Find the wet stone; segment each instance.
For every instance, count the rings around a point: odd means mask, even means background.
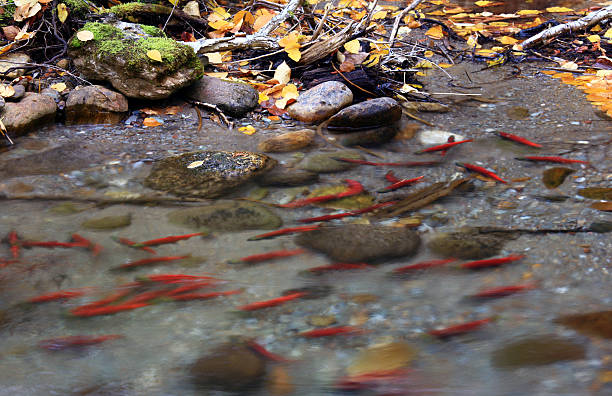
[[[163,159],[156,164],[144,183],[147,187],[168,192],[181,196],[196,196],[206,198],[215,198],[221,196],[235,188],[268,171],[276,165],[277,161],[263,154],[247,152],[213,151],[197,151]]]
[[[604,233],[611,232],[612,230],[612,222],[608,221],[603,221],[601,222],[594,222],[590,225],[589,230],[593,232],[600,233]]]
[[[305,170],[280,166],[278,166],[266,173],[256,180],[256,183],[263,186],[278,186],[282,187],[293,186],[300,186],[314,183],[318,181],[319,177],[318,173],[316,173]]]
[[[18,84],[12,86],[14,90],[14,94],[7,98],[5,98],[9,101],[13,102],[17,102],[19,101],[25,96],[26,90],[24,86],[20,84]]]
[[[294,119],[308,123],[315,123],[325,120],[343,108],[353,102],[353,95],[350,89],[345,85],[339,82],[333,81],[329,81],[318,85],[300,94],[296,102],[287,108],[289,115]]]
[[[21,135],[27,133],[44,124],[54,121],[57,108],[55,101],[47,96],[35,93],[26,93],[25,97],[20,101],[16,103],[6,103],[4,108],[3,117],[3,122],[8,132],[12,135]]]
[[[478,231],[468,231],[462,232],[442,233],[435,236],[429,241],[428,245],[429,249],[436,253],[445,257],[452,257],[462,259],[484,259],[498,254],[506,241],[511,236],[504,233],[478,233]]]
[[[266,372],[266,364],[265,360],[242,343],[234,344],[227,343],[216,348],[212,352],[197,360],[192,366],[190,371],[194,382],[198,385],[210,388],[231,391],[238,391],[258,385],[262,379]]]
[[[528,109],[521,107],[517,106],[511,108],[506,111],[507,116],[511,119],[514,120],[521,120],[526,119],[530,117],[530,114]]]
[[[257,229],[274,229],[279,228],[282,224],[281,218],[265,206],[251,202],[241,201],[228,201],[206,206],[176,210],[168,214],[168,218],[171,223],[197,229],[203,229],[215,231],[237,231]]]
[[[311,145],[314,139],[314,131],[306,129],[284,133],[267,139],[259,143],[258,150],[265,152],[291,152]]]
[[[378,128],[350,133],[343,133],[342,137],[339,139],[339,143],[344,146],[350,147],[353,146],[374,146],[386,143],[392,140],[397,135],[399,128],[394,125],[392,126],[383,126]]]
[[[415,231],[404,228],[362,224],[350,224],[339,226],[326,226],[319,229],[298,235],[295,240],[298,245],[319,251],[327,255],[332,259],[345,262],[364,262],[377,261],[390,258],[407,256],[415,254],[420,244],[420,237]]]
[[[128,110],[128,102],[125,96],[101,86],[96,85],[92,85],[73,90],[68,95],[66,102],[66,124],[71,125],[89,123],[94,124],[117,123],[122,119]]]
[[[336,158],[363,159],[363,157],[358,153],[354,151],[336,151],[336,152],[316,154],[306,157],[299,165],[300,168],[311,172],[320,173],[329,173],[345,171],[356,166],[355,164],[334,160]]]
[[[545,186],[549,189],[553,189],[561,185],[565,180],[568,175],[575,172],[573,169],[565,167],[553,167],[555,168],[550,168],[543,171],[543,175],[542,180]]]
[[[409,111],[424,112],[447,113],[450,109],[450,107],[441,103],[429,102],[407,101],[402,101],[401,106]]]
[[[89,219],[83,222],[81,225],[84,228],[94,230],[111,230],[126,227],[131,224],[131,214],[125,214],[127,215],[109,216]]]
[[[578,190],[578,195],[587,198],[591,199],[604,200],[612,201],[612,188],[585,188]]]
[[[612,310],[607,311],[593,312],[581,314],[564,315],[554,320],[556,322],[586,335],[595,336],[612,339]]]
[[[313,316],[309,316],[307,320],[308,324],[313,325],[311,326],[325,327],[330,326],[336,323],[337,321],[336,317],[333,315],[311,315]]]
[[[208,76],[204,76],[185,90],[185,95],[194,100],[218,106],[224,112],[234,117],[241,117],[255,108],[258,104],[258,93],[251,85],[241,82],[223,80],[219,78]]]
[[[327,128],[331,131],[353,131],[357,129],[374,128],[388,125],[400,120],[402,115],[402,111],[400,106],[394,99],[387,97],[382,97],[355,104],[345,108],[330,118]]]
[[[495,367],[506,369],[511,369],[528,366],[538,366],[550,364],[561,361],[576,360],[584,359],[586,355],[584,347],[566,338],[562,338],[551,334],[532,337],[511,343],[493,352],[492,357],[492,362]]]
[[[354,376],[376,372],[391,371],[407,367],[416,356],[417,352],[416,348],[411,345],[404,342],[400,341],[375,345],[369,347],[361,352],[353,362],[347,369],[347,375]]]

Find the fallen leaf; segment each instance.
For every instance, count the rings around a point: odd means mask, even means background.
[[[7,98],[13,96],[15,93],[15,91],[13,87],[9,85],[5,85],[4,84],[0,85],[0,96],[4,97],[2,98]]]
[[[598,42],[602,39],[601,38],[599,35],[589,35],[586,39],[593,43]]]
[[[546,11],[550,13],[556,13],[573,12],[574,10],[570,8],[564,7],[549,7],[545,9],[547,10]]]
[[[537,10],[521,10],[515,13],[518,15],[537,15],[541,13],[541,11]]]
[[[154,127],[162,125],[162,123],[157,120],[157,119],[149,117],[148,117],[143,120],[143,125],[149,127]]]
[[[354,39],[344,44],[345,49],[348,53],[355,54],[359,53],[360,49],[360,44],[358,40]]]
[[[296,31],[293,31],[278,41],[278,44],[285,49],[290,59],[291,59],[297,62],[301,59],[301,53],[299,49],[301,46],[299,42],[302,36]]]
[[[55,90],[60,93],[64,91],[67,87],[65,83],[61,82],[62,83],[57,83],[50,86],[50,88]]]
[[[69,13],[67,7],[64,3],[61,3],[57,5],[57,16],[58,18],[61,23],[64,23],[67,18]]]
[[[94,33],[88,30],[82,30],[78,32],[77,33],[77,37],[80,41],[85,42],[89,41],[94,39]]]
[[[344,61],[339,67],[339,70],[344,73],[347,73],[352,71],[355,70],[355,66],[352,62],[348,61]]]
[[[256,32],[269,22],[274,16],[276,14],[265,8],[259,8],[255,14],[255,21],[253,25],[253,30]]]
[[[214,53],[206,53],[204,54],[207,58],[210,64],[218,64],[223,63],[221,53],[217,52],[212,52]]]
[[[290,80],[291,73],[291,69],[287,64],[287,63],[283,61],[276,69],[274,74],[273,79],[277,81],[281,84],[287,84]]]
[[[256,130],[252,125],[248,125],[243,127],[238,128],[239,131],[247,135],[251,135],[255,133],[256,131]]]
[[[385,10],[380,10],[382,11],[378,11],[373,14],[371,19],[374,20],[385,19],[387,15],[387,11]]]
[[[441,26],[437,25],[432,27],[425,32],[425,36],[426,35],[434,39],[441,39],[444,37],[444,33]]]
[[[294,84],[288,84],[283,88],[281,93],[284,98],[291,99],[297,99],[299,95],[297,88]]]
[[[518,43],[518,40],[513,38],[514,37],[507,36],[503,36],[496,39],[503,44],[508,45],[512,45]]]
[[[191,169],[199,167],[203,165],[204,163],[205,162],[201,160],[199,161],[195,161],[190,163],[187,167],[189,169]]]
[[[18,22],[22,21],[31,17],[37,14],[42,8],[41,4],[36,0],[15,0],[14,2],[15,6],[17,6],[13,14],[13,19]]]
[[[158,51],[160,50],[148,50],[146,54],[150,59],[160,62],[162,62],[162,60],[161,53]]]

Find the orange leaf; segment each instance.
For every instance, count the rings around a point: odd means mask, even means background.
[[[434,39],[441,39],[444,37],[444,33],[441,26],[437,25],[436,25],[427,30],[425,34],[426,35]]]
[[[157,119],[149,117],[148,117],[143,120],[143,125],[149,127],[154,127],[162,125],[162,123],[157,120]]]

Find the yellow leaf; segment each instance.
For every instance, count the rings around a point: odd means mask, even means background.
[[[195,161],[191,163],[186,167],[189,169],[191,169],[199,167],[203,165],[204,163],[205,162],[201,160],[199,161]]]
[[[0,85],[0,96],[4,97],[2,98],[7,98],[13,96],[15,93],[15,91],[13,87],[9,85],[5,85],[4,84]]]
[[[167,0],[174,6],[176,6],[177,5],[179,0]]]
[[[612,39],[612,28],[609,29],[605,32],[603,36],[606,38],[611,39]]]
[[[219,64],[223,62],[221,53],[217,52],[213,52],[215,53],[206,53],[204,54],[207,58],[210,64]]]
[[[444,68],[449,68],[453,66],[453,64],[445,63],[442,63],[438,64],[439,67]]]
[[[426,69],[433,68],[433,63],[429,61],[420,61],[413,67],[416,68],[421,68]]]
[[[476,1],[474,4],[480,7],[486,7],[493,3],[493,1],[483,0],[479,0],[481,1]]]
[[[548,7],[550,8],[546,8],[546,11],[550,13],[561,13],[568,12],[572,12],[575,10],[565,7]]]
[[[482,45],[478,44],[478,37],[475,33],[474,35],[472,35],[467,39],[466,44],[467,44],[469,48],[480,48],[481,46]]]
[[[571,61],[561,62],[561,68],[569,70],[578,70],[579,66],[575,63]]]
[[[375,12],[372,16],[372,19],[375,20],[381,19],[385,19],[387,15],[387,11],[383,10]]]
[[[294,84],[288,84],[282,89],[281,93],[284,98],[289,99],[297,99],[299,95],[297,88]]]
[[[281,109],[285,109],[286,105],[287,107],[288,98],[283,98],[276,100],[275,103],[274,103],[277,108]]]
[[[601,40],[600,36],[598,35],[591,35],[587,37],[588,40],[593,43],[598,42]]]
[[[88,30],[82,30],[78,32],[77,33],[76,37],[77,35],[78,40],[83,41],[81,42],[86,42],[94,39],[94,33]]]
[[[425,36],[426,35],[434,39],[441,39],[444,37],[444,33],[441,26],[437,25],[432,27],[425,32]]]
[[[279,45],[284,48],[290,58],[295,61],[299,61],[301,57],[301,53],[299,49],[301,45],[300,46],[299,40],[303,37],[298,32],[294,31],[285,36],[278,41]]]
[[[354,39],[344,44],[344,47],[346,51],[350,53],[355,54],[359,53],[360,49],[360,44],[358,40],[356,39]]]
[[[162,62],[162,60],[161,53],[158,51],[160,50],[148,50],[146,54],[150,59],[160,62]]]
[[[275,71],[273,78],[281,84],[287,84],[290,80],[291,73],[291,69],[287,64],[287,63],[283,61],[277,68]]]
[[[224,19],[231,17],[231,15],[222,7],[216,7],[211,10],[214,12],[214,13]]]
[[[269,10],[265,8],[259,8],[255,14],[255,21],[253,25],[253,30],[256,32],[268,22],[270,21],[275,14],[276,13],[273,13]]]
[[[225,31],[229,30],[233,27],[233,23],[220,19],[221,20],[211,21],[213,22],[208,22],[208,25],[212,27],[213,29],[218,30]]]
[[[503,36],[496,39],[503,44],[510,45],[516,44],[519,41],[509,36]]]
[[[65,83],[61,82],[62,83],[57,83],[50,86],[50,88],[55,90],[61,93],[62,92],[65,90],[66,90],[67,87]]]
[[[57,14],[58,18],[61,23],[64,23],[68,16],[68,10],[65,4],[63,3],[61,3],[57,5]]]
[[[433,56],[434,54],[434,52],[429,50],[428,50],[424,52],[424,56],[428,58]]]
[[[252,125],[248,125],[243,127],[238,128],[239,131],[247,135],[251,135],[255,133],[256,131],[256,130]]]
[[[221,78],[225,78],[227,77],[229,73],[227,72],[206,72],[205,75],[212,77]]]
[[[143,120],[143,125],[149,127],[153,127],[158,126],[163,124],[156,119],[151,117],[148,117]]]
[[[295,60],[293,61],[298,62],[301,58],[301,53],[299,49],[291,49],[286,51],[290,59]]]
[[[264,93],[260,92],[259,94],[258,103],[260,104],[265,101],[269,100],[269,96]]]
[[[516,13],[516,14],[521,15],[537,15],[541,13],[541,11],[537,10],[521,10],[517,12]]]

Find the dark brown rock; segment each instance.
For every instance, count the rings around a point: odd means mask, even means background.
[[[400,120],[402,115],[401,107],[394,99],[387,97],[382,97],[355,104],[345,108],[330,118],[328,125],[328,130],[337,132],[354,130],[356,129],[375,128],[388,125]]]
[[[306,129],[303,130],[288,132],[267,139],[259,143],[258,150],[265,152],[288,152],[297,150],[309,146],[314,141],[314,131]]]
[[[290,116],[294,119],[308,123],[316,123],[325,120],[343,108],[350,104],[353,100],[353,95],[350,89],[342,83],[334,81],[329,81],[318,85],[300,94],[296,102],[289,106],[287,110]]]
[[[377,225],[355,224],[350,224],[339,226],[326,226],[316,230],[300,234],[294,239],[298,245],[320,251],[335,260],[347,262],[366,262],[396,257],[402,257],[415,254],[420,244],[420,237],[415,231],[400,227],[390,227]]]
[[[18,136],[30,132],[37,127],[54,121],[57,107],[55,101],[51,98],[45,95],[34,93],[26,93],[24,97],[20,102],[14,103],[6,103],[2,114],[3,122],[11,136]]]
[[[66,102],[66,124],[97,124],[116,123],[120,121],[128,110],[128,102],[124,95],[110,90],[104,87],[97,85],[76,88],[69,93]]]
[[[263,154],[246,152],[212,151],[197,151],[166,158],[157,163],[145,181],[147,187],[172,193],[177,195],[196,196],[206,198],[216,198],[268,171],[276,165],[277,161]]]
[[[495,255],[499,253],[508,239],[517,237],[509,233],[481,233],[475,229],[466,229],[468,230],[451,233],[441,233],[435,236],[429,241],[428,246],[434,252],[443,256],[464,259],[484,259]]]
[[[186,96],[194,100],[215,105],[217,105],[221,110],[229,115],[236,117],[241,117],[255,108],[258,104],[258,92],[251,86],[245,83],[240,82],[223,80],[215,77],[204,76],[185,90]]]
[[[568,339],[559,337],[554,335],[541,335],[514,342],[503,347],[493,352],[492,359],[493,365],[500,368],[511,369],[527,366],[538,366],[550,364],[561,361],[584,359],[586,355],[584,347]]]
[[[264,359],[247,347],[244,343],[231,344],[227,343],[218,347],[205,356],[197,360],[192,366],[190,371],[194,382],[199,385],[209,388],[231,391],[238,391],[258,385],[262,379],[266,372],[266,363]]]
[[[565,315],[555,319],[555,322],[575,330],[586,335],[595,336],[612,339],[612,310],[607,311],[593,312],[579,314]]]

